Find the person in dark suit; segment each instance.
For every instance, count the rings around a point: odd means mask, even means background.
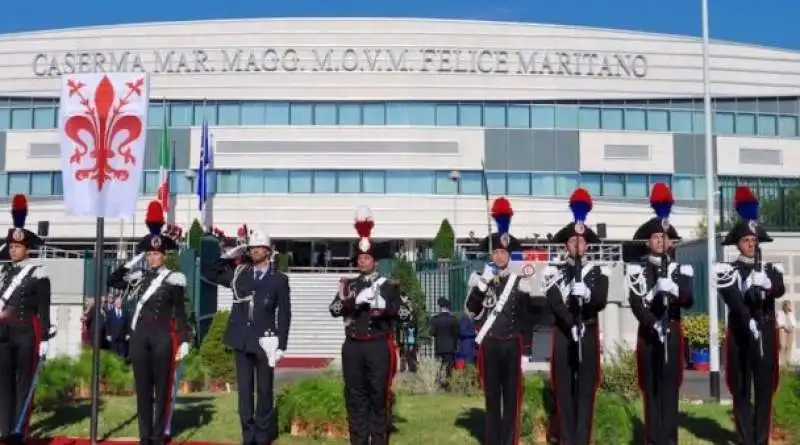
[[[448,300],[444,298],[440,298],[437,302],[440,312],[431,319],[430,334],[434,339],[434,350],[437,360],[441,363],[440,374],[440,385],[447,390],[448,382],[453,370],[458,344],[459,332],[459,324],[457,319],[450,311],[450,304]]]
[[[459,342],[457,356],[464,361],[464,364],[474,365],[476,363],[477,351],[477,346],[475,342],[476,335],[475,326],[471,317],[467,314],[463,314],[459,320]]]
[[[122,357],[127,357],[127,345],[129,330],[128,318],[123,306],[121,297],[116,297],[113,302],[112,308],[107,310],[104,323],[105,327],[106,340],[109,345],[109,349]]]
[[[269,445],[278,438],[277,414],[274,405],[274,370],[287,348],[291,319],[290,285],[287,275],[271,267],[272,244],[265,232],[257,230],[246,230],[241,240],[242,244],[228,251],[218,260],[215,270],[208,278],[213,281],[232,290],[234,300],[229,322],[224,339],[226,345],[234,350],[238,396],[238,408],[241,424],[243,445]]]

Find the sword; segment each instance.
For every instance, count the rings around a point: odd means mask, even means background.
[[[766,291],[762,288],[758,289],[760,300],[758,303],[759,307],[756,316],[757,329],[759,333],[757,342],[758,340],[760,357],[763,359],[764,355],[763,340],[763,304],[766,298]],[[754,264],[754,269],[758,272],[763,272],[762,251],[758,239],[757,230],[752,230],[756,235],[756,240]],[[754,221],[752,224],[755,225]]]
[[[179,384],[181,379],[182,369],[183,366],[182,361],[179,361],[176,367],[173,378],[172,399],[171,397],[170,409],[165,424],[165,429],[164,433],[168,438],[171,434],[171,424],[173,417],[177,399],[178,391]]]
[[[492,237],[491,206],[485,164],[484,159],[481,162],[481,170],[483,186],[484,195],[486,203],[487,219],[488,248],[488,252],[490,261],[491,261],[491,254],[493,250],[492,241]]]
[[[37,386],[44,361],[44,359],[39,359],[33,378],[33,379],[26,396],[25,401],[19,414],[14,433],[18,435],[22,434],[28,416],[28,412],[31,405],[34,393]]]
[[[661,322],[663,335],[662,343],[664,351],[664,362],[668,364],[668,345],[670,328],[669,330],[669,295],[664,293],[663,297],[664,314],[662,314]],[[661,278],[669,278],[668,273],[668,256],[666,252],[668,235],[669,221],[666,217],[661,220],[662,233],[663,235],[663,250],[661,258],[661,267],[660,272]]]
[[[576,325],[578,331],[576,337],[578,360],[581,364],[583,357],[582,342],[584,326],[583,325],[583,294],[577,298],[578,304],[577,322]],[[576,283],[582,282],[582,259],[580,255],[576,255],[575,262],[575,279]]]

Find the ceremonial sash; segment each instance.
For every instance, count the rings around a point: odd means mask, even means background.
[[[517,280],[517,274],[511,273],[502,293],[492,311],[490,312],[477,335],[475,340],[477,344],[481,344],[483,339],[488,333],[495,321],[497,317],[502,311],[510,295]]]
[[[139,318],[141,314],[141,311],[144,305],[152,296],[161,285],[168,275],[173,272],[165,267],[150,284],[137,303],[131,326],[131,331],[135,330]]]
[[[0,298],[0,311],[4,310],[6,305],[18,287],[22,282],[33,270],[37,266],[32,264],[27,264],[12,280],[12,281],[8,287],[4,292]]]

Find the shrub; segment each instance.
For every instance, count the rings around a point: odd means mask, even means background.
[[[128,393],[133,390],[133,375],[132,368],[127,364],[123,358],[113,352],[100,350],[100,380],[101,386],[107,394],[116,395]]]
[[[201,244],[202,239],[204,236],[204,230],[201,224],[198,219],[194,219],[190,227],[187,237],[188,246],[195,251],[195,255],[199,255]]]
[[[230,312],[228,311],[219,311],[214,316],[209,331],[203,340],[199,350],[200,358],[202,365],[207,372],[210,378],[213,383],[230,383],[234,381],[235,377],[234,360],[232,351],[224,344],[224,336],[228,325]]]
[[[63,401],[71,398],[75,389],[80,383],[79,377],[76,374],[76,360],[67,356],[59,356],[47,360],[42,366],[34,399],[36,406],[44,405],[45,406]]]
[[[691,314],[683,317],[683,327],[687,342],[691,348],[708,348],[710,343],[710,317],[706,314]],[[719,323],[719,329],[718,338],[722,339],[724,336],[724,323]]]
[[[476,366],[472,365],[468,365],[461,369],[454,369],[448,381],[448,386],[451,393],[461,395],[473,396],[482,394],[480,386],[479,377]]]
[[[632,401],[639,397],[640,389],[638,388],[636,355],[634,351],[621,344],[617,344],[613,353],[609,354],[610,359],[603,367],[601,385],[602,390],[606,392],[618,395],[628,401]]]
[[[633,406],[622,397],[620,395],[604,391],[600,391],[597,395],[594,416],[594,443],[601,444],[621,444],[633,443],[634,437],[633,422],[633,418],[635,414]]]
[[[413,264],[403,258],[400,258],[394,261],[391,277],[399,283],[400,290],[409,298],[412,306],[412,311],[417,329],[417,343],[421,344],[425,341],[429,340],[428,327],[430,316],[426,307],[426,298],[416,274]]]
[[[524,391],[520,417],[520,436],[530,442],[536,443],[543,437],[546,430],[548,415],[547,405],[546,401],[548,396],[548,385],[541,376],[537,375],[527,376],[524,380]]]
[[[453,259],[455,251],[455,234],[452,226],[447,218],[446,218],[441,221],[439,229],[433,241],[433,249],[437,259]]]
[[[416,395],[432,394],[437,393],[440,387],[438,379],[440,370],[440,362],[434,358],[426,357],[421,357],[418,362],[417,373],[412,373],[402,374],[397,380],[397,392],[402,393]]]
[[[298,427],[313,437],[321,437],[333,431],[343,434],[347,431],[347,414],[345,404],[343,383],[340,375],[326,372],[314,377],[297,381],[284,386],[277,395],[276,404],[279,415],[279,428],[282,433],[290,433],[294,427]]]
[[[278,270],[285,273],[288,273],[290,268],[290,257],[288,253],[279,253],[277,262]]]
[[[194,389],[207,389],[210,385],[210,376],[203,364],[201,355],[198,349],[192,349],[189,354],[184,360],[183,364],[182,379],[190,385]]]
[[[778,390],[775,396],[773,403],[774,423],[777,428],[788,434],[793,438],[800,439],[800,374],[796,371],[784,371],[781,375],[781,379]]]

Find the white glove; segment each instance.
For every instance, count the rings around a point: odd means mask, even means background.
[[[49,348],[49,343],[46,341],[41,341],[39,344],[39,351],[38,351],[40,359],[41,359],[45,358],[48,352]]]
[[[758,328],[757,324],[755,320],[751,319],[749,322],[749,329],[756,340],[759,340],[761,334]]]
[[[578,326],[576,325],[571,328],[571,332],[573,340],[573,341],[577,342],[584,336],[585,330],[585,326]]]
[[[762,272],[753,272],[751,275],[751,286],[759,287],[767,291],[771,290],[772,286],[771,281],[768,276],[765,272],[761,271]]]
[[[591,292],[589,288],[582,282],[577,282],[573,280],[570,287],[570,295],[582,298],[583,302],[586,303],[590,302],[591,298]]]
[[[661,322],[657,322],[655,323],[654,323],[653,327],[657,334],[660,341],[663,343],[665,342],[665,333]]]
[[[676,296],[678,297],[679,289],[676,283],[669,278],[659,278],[656,284],[656,292],[661,292]]]
[[[487,284],[488,280],[486,280],[476,272],[473,272],[470,276],[468,283],[468,288],[478,288],[480,292],[485,292],[489,289]]]
[[[495,271],[493,267],[489,264],[485,264],[484,269],[482,275],[481,275],[484,281],[488,282],[492,280],[495,276]]]
[[[281,350],[282,349],[277,349],[275,352],[275,362],[276,366],[277,364],[285,355],[285,351]]]
[[[182,342],[178,348],[178,350],[176,354],[176,361],[180,361],[184,359],[189,353],[189,344],[186,342]]]
[[[374,298],[371,287],[360,291],[356,297],[355,302],[357,305],[364,304],[371,304]]]
[[[274,368],[277,364],[277,363],[283,356],[284,351],[278,349],[278,337],[274,335],[266,335],[266,336],[259,338],[259,344],[262,349],[267,357],[270,366]]]
[[[220,256],[222,257],[220,258],[226,259],[230,259],[238,257],[242,255],[247,248],[247,246],[245,245],[239,245],[236,247],[228,250]]]
[[[126,269],[131,269],[137,265],[144,257],[146,253],[142,252],[127,262],[123,267]]]

